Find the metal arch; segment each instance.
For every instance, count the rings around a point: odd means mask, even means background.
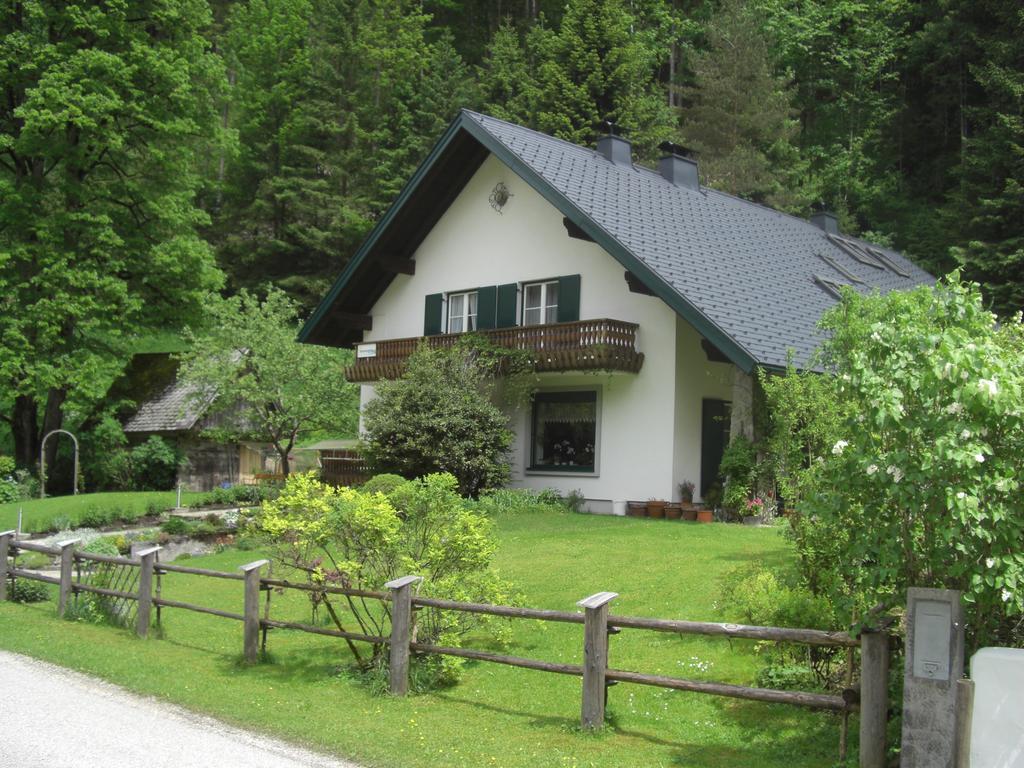
[[[77,482],[79,471],[79,446],[77,438],[69,431],[62,429],[55,429],[45,435],[42,440],[40,450],[40,498],[45,498],[46,469],[45,464],[45,448],[47,440],[54,434],[62,433],[68,436],[72,439],[74,447],[73,495],[78,495]]]

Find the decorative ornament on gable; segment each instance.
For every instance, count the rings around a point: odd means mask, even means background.
[[[501,215],[502,209],[513,195],[508,189],[506,185],[502,182],[498,182],[492,191],[489,196],[489,202],[492,208]]]

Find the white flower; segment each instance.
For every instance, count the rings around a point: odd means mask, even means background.
[[[850,444],[845,440],[840,440],[835,443],[832,449],[832,455],[841,455],[846,447]]]
[[[897,467],[891,464],[887,469],[887,473],[893,477],[894,482],[899,482],[904,476],[901,470]]]
[[[960,433],[960,438],[965,440],[970,438],[971,437],[971,433],[969,430],[965,429]]]
[[[1011,593],[1007,589],[1003,589],[1001,595],[1003,602],[1009,602],[1011,598]]]
[[[987,558],[985,562],[986,563],[986,567],[990,569],[994,567],[995,563],[995,562],[994,558]]]
[[[969,351],[976,351],[977,347],[976,346],[973,342],[966,344],[966,349]]]
[[[958,491],[960,492],[957,492],[956,497],[958,500],[962,500],[966,498],[966,493],[962,491]]]
[[[869,465],[866,470],[866,474],[870,476],[874,474],[878,471],[878,466],[874,464]]]
[[[966,370],[962,371],[961,372],[961,380],[967,380],[968,378],[968,373]]]
[[[981,463],[985,462],[985,457],[982,453],[978,452],[980,453],[975,454],[974,458],[976,462]]]
[[[882,338],[877,331],[876,331],[871,334],[871,339],[876,342],[882,342]]]
[[[998,386],[995,379],[980,379],[978,383],[978,387],[982,392],[986,393],[991,397],[995,396],[998,392]]]
[[[946,411],[951,414],[957,415],[963,412],[963,405],[958,402],[954,402],[946,407]]]
[[[995,485],[997,491],[1001,492],[1005,492],[1008,490],[1009,484],[1005,478],[1004,478],[997,481]]]
[[[940,374],[940,378],[951,378],[953,370],[953,365],[947,361],[944,366]]]

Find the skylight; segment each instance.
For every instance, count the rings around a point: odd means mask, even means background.
[[[816,254],[826,263],[842,275],[849,281],[857,283],[865,283],[862,279],[841,265],[835,258],[830,255],[820,253]]]
[[[813,276],[816,284],[837,299],[842,298],[842,287],[851,287],[849,284],[836,281],[830,278],[825,277],[819,274]]]
[[[880,261],[892,271],[903,277],[910,277],[910,273],[900,266],[891,258],[878,248],[868,246],[867,251]]]
[[[834,235],[828,234],[827,236],[829,240],[855,259],[860,262],[878,269],[885,269],[885,264],[879,260],[869,252],[867,248],[854,241]]]

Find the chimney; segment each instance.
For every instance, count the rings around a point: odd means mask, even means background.
[[[597,142],[597,152],[615,165],[626,168],[632,168],[631,145],[629,141],[620,136],[618,126],[609,120],[604,123],[608,131],[607,135],[600,137]]]
[[[666,153],[659,161],[659,172],[667,180],[676,186],[697,190],[699,189],[698,164],[692,151],[680,145],[666,141],[659,145],[659,149]]]
[[[835,214],[827,209],[823,203],[817,203],[812,206],[813,212],[810,218],[810,223],[822,230],[827,234],[836,235],[840,234],[838,223],[838,219]]]

